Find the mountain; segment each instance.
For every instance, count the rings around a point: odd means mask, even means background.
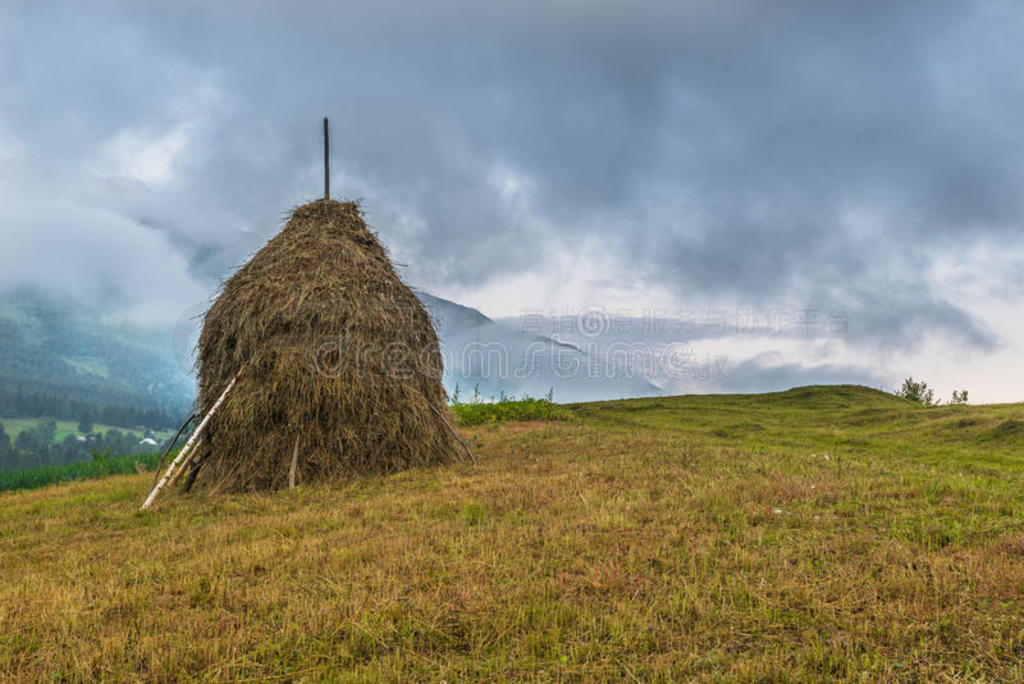
[[[614,354],[586,352],[578,346],[543,335],[528,322],[494,321],[476,310],[417,290],[417,295],[431,314],[438,332],[444,364],[444,385],[451,396],[458,390],[461,400],[478,397],[484,400],[496,399],[503,395],[541,397],[550,394],[558,402],[575,402],[659,395],[663,392],[645,377],[620,363]]]
[[[475,309],[414,289],[413,291],[427,309],[433,320],[439,337],[449,336],[465,330],[491,325],[494,321]]]
[[[99,422],[121,426],[174,427],[190,412],[194,388],[193,379],[176,363],[170,348],[169,337],[164,331],[123,324],[105,323],[98,314],[30,288],[17,288],[0,295],[0,416],[46,415],[61,419],[77,420],[86,415]]]

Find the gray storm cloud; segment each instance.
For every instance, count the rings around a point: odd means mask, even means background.
[[[994,349],[999,339],[974,312],[952,300],[933,276],[934,261],[985,239],[1021,247],[1020,218],[1024,213],[1024,139],[1019,124],[1024,112],[1024,9],[1017,3],[737,2],[515,2],[496,5],[459,0],[435,3],[382,2],[366,8],[333,3],[13,3],[0,10],[0,139],[3,143],[3,248],[20,266],[5,264],[4,285],[31,276],[50,283],[92,281],[114,293],[140,278],[113,265],[134,262],[136,271],[179,269],[184,294],[152,284],[158,301],[188,308],[278,228],[282,210],[318,194],[318,116],[331,115],[335,141],[334,188],[365,201],[368,217],[407,268],[405,277],[422,288],[483,286],[503,276],[541,271],[588,239],[642,287],[655,284],[694,302],[724,297],[756,306],[793,301],[849,311],[856,338],[877,346],[901,346],[926,331],[978,349]],[[46,260],[13,236],[31,226],[56,244],[94,224],[96,211],[116,217],[126,234],[106,236],[91,273]],[[26,199],[16,188],[24,178],[45,178],[45,197],[61,199],[65,214]]]

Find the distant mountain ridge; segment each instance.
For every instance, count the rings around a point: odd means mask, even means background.
[[[414,289],[413,291],[430,313],[439,336],[453,334],[471,328],[493,324],[494,321],[476,309],[459,304],[430,294],[423,291]]]
[[[606,358],[595,358],[577,346],[539,333],[527,326],[508,321],[495,321],[476,310],[421,291],[415,291],[435,321],[445,363],[444,385],[451,396],[458,390],[461,400],[476,398],[483,400],[497,399],[504,395],[542,397],[550,394],[558,402],[576,402],[660,395],[662,390],[644,377],[612,363]]]

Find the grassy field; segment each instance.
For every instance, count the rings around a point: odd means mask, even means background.
[[[573,421],[486,424],[462,430],[479,456],[479,466],[465,464],[362,480],[332,489],[304,487],[271,495],[166,496],[149,512],[137,512],[153,476],[130,475],[0,495],[0,680],[84,679],[417,680],[489,679],[809,681],[1020,681],[1024,675],[1024,405],[920,408],[872,389],[845,387],[803,388],[770,395],[656,398],[572,406]]]
[[[36,428],[39,418],[0,418],[0,422],[13,443],[19,433],[25,429]],[[69,435],[79,435],[78,424],[73,421],[56,421],[57,427],[54,441],[59,444]],[[93,432],[105,433],[112,428],[125,432],[131,432],[141,434],[145,431],[118,427],[101,424],[94,424]],[[153,431],[156,439],[162,441],[174,435],[174,430],[162,430],[160,431]]]

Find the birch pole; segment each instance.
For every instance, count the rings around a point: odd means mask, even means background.
[[[201,437],[196,443],[186,459],[182,462],[180,466],[171,478],[167,485],[168,487],[172,487],[176,484],[192,461],[195,454],[203,443]]]
[[[172,462],[158,484],[152,490],[140,510],[144,510],[150,507],[158,494],[166,485],[170,479],[172,474],[183,461],[198,439],[202,431],[214,413],[234,386],[238,377],[237,372],[218,399],[204,417],[186,444]]]

